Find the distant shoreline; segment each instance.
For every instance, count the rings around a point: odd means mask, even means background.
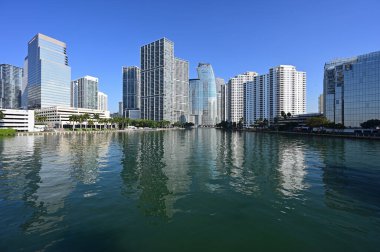
[[[16,132],[14,136],[19,136],[48,135],[60,135],[81,134],[97,134],[106,133],[127,132],[137,132],[152,131],[156,131],[177,130],[183,130],[183,128],[149,128],[151,129],[145,128],[141,128],[143,129],[130,129],[120,130],[116,129],[108,130],[104,130],[90,131],[92,130],[84,131],[74,131],[70,130],[64,131],[52,131],[32,132]]]
[[[363,136],[349,135],[329,134],[313,133],[301,132],[297,132],[277,131],[260,131],[254,130],[244,129],[240,131],[242,131],[260,133],[274,134],[291,135],[296,135],[309,136],[314,137],[312,136],[321,137],[326,137],[341,138],[356,139],[375,140],[380,140],[380,137],[370,136]]]

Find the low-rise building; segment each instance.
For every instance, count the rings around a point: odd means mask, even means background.
[[[69,120],[70,115],[83,115],[87,113],[92,119],[95,114],[99,114],[99,118],[110,118],[110,112],[108,111],[99,110],[83,108],[65,107],[55,106],[53,107],[49,107],[35,110],[36,115],[43,117],[46,117],[45,123],[46,123],[48,127],[63,128],[71,127],[74,123]],[[82,123],[86,125],[86,122]]]
[[[34,131],[35,122],[34,117],[34,112],[33,110],[29,110],[7,109],[1,109],[2,113],[4,114],[4,118],[0,121],[0,129],[9,128],[16,129],[14,130],[28,132]]]

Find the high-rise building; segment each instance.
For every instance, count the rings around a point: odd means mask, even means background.
[[[295,67],[290,65],[279,65],[281,66],[274,67],[269,70],[268,79],[269,105],[269,117],[272,121],[275,117],[280,117],[283,110],[286,113],[290,113],[293,115],[302,114],[306,113],[306,73],[297,71]]]
[[[119,116],[123,116],[124,112],[123,114],[123,103],[121,100],[119,103]]]
[[[270,120],[269,112],[268,107],[269,109],[269,99],[270,95],[269,93],[267,75],[261,75],[255,76],[253,81],[247,82],[244,86],[244,121],[246,126],[254,125],[257,120]]]
[[[0,64],[0,108],[11,109],[19,109],[21,106],[21,91],[22,87],[23,69],[19,67],[14,66],[7,64]]]
[[[229,98],[228,91],[228,84],[227,86],[226,84],[221,86],[221,110],[220,108],[221,114],[221,121],[228,121],[228,117],[229,103],[228,96]]]
[[[66,44],[48,36],[38,33],[28,42],[28,54],[26,63],[28,67],[27,72],[27,99],[29,108],[37,108],[55,106],[70,106],[70,91],[71,69],[68,64],[68,59],[66,51]]]
[[[78,81],[73,81],[71,82],[70,95],[70,101],[71,99],[70,105],[71,107],[78,108]]]
[[[174,91],[174,119],[178,121],[183,123],[188,121],[189,113],[189,62],[183,59],[175,58],[175,65],[174,84],[175,88]]]
[[[225,87],[225,80],[217,77],[218,78],[215,78],[216,85],[217,101],[217,120],[216,120],[218,123],[222,121],[222,114],[223,116],[225,112],[223,111],[224,109],[224,103],[222,103],[223,99],[222,98],[222,90],[224,85]]]
[[[328,62],[324,65],[324,87],[323,112],[327,119],[335,123],[340,123],[347,127],[360,127],[361,123],[371,119],[380,119],[380,51],[345,59],[340,59]]]
[[[281,65],[270,69],[268,74],[254,76],[252,80],[245,83],[244,86],[244,124],[247,126],[254,124],[258,120],[263,120],[267,119],[269,123],[274,121],[275,118],[281,116],[281,111],[294,115],[303,114],[306,112],[306,73],[297,71],[294,66],[285,65]]]
[[[26,56],[24,60],[23,76],[22,80],[21,97],[21,108],[26,109],[27,109],[28,105],[28,93],[27,89],[28,77],[28,59]]]
[[[76,108],[75,103],[77,99],[77,107],[80,108],[97,109],[98,105],[98,78],[90,76],[85,76],[83,77],[78,79],[71,82],[71,106]]]
[[[239,122],[240,120],[244,120],[244,84],[250,81],[253,81],[254,77],[258,75],[256,72],[247,72],[236,76],[235,77],[230,79],[228,83],[228,101],[229,105],[228,110],[228,120],[232,122]]]
[[[187,87],[176,87],[176,85],[183,85],[188,82],[182,80],[188,71],[184,70],[188,65],[182,60],[176,59],[174,56],[174,43],[166,38],[163,38],[141,47],[141,118],[159,121],[164,120],[176,122],[182,119],[177,116],[188,113],[179,105],[178,106],[176,102],[184,99],[176,97],[176,91],[179,90],[185,91]],[[182,67],[183,69],[178,72],[182,74],[176,77],[175,65]],[[179,102],[178,104],[183,104]]]
[[[198,125],[202,125],[203,102],[203,94],[204,96],[203,87],[200,80],[201,79],[190,79],[189,82],[189,121],[193,123],[198,126]]]
[[[141,107],[141,72],[139,67],[135,66],[131,66],[129,67],[124,67],[122,68],[123,74],[123,115],[129,117],[128,115],[130,110],[139,110]]]
[[[98,91],[98,104],[97,109],[103,111],[108,111],[108,97],[105,93]]]
[[[323,100],[323,94],[321,94],[318,98],[318,113],[323,114],[324,114],[324,112],[323,107],[324,109]]]
[[[217,108],[217,101],[216,84],[215,77],[212,66],[207,63],[199,63],[198,68],[197,66],[198,79],[194,79],[190,80],[191,84],[190,90],[191,104],[191,121],[196,125],[212,126],[216,124],[218,119]]]

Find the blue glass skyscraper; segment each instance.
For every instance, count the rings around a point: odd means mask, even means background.
[[[327,119],[333,122],[342,124],[347,127],[360,127],[361,123],[371,119],[380,119],[380,51],[346,59],[340,59],[329,62],[325,64],[324,75],[324,113]]]
[[[211,126],[215,125],[218,119],[217,108],[217,99],[216,84],[215,77],[213,69],[211,65],[207,63],[199,63],[197,70],[198,75],[198,79],[194,79],[190,80],[190,102],[191,106],[190,110],[190,114],[193,121],[196,125]]]
[[[27,63],[28,67],[27,76],[27,92],[28,108],[38,108],[56,106],[70,106],[70,92],[71,70],[68,64],[68,59],[66,51],[66,44],[48,36],[38,33],[28,42],[28,50]]]
[[[0,108],[15,109],[19,109],[21,106],[21,90],[23,73],[23,69],[18,67],[7,64],[0,64]]]

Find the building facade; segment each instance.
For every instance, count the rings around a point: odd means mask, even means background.
[[[218,123],[225,119],[222,119],[222,115],[226,112],[222,111],[224,110],[224,104],[221,102],[223,101],[222,96],[222,90],[224,85],[225,87],[225,80],[217,77],[218,78],[215,78],[216,85],[217,103],[217,123]]]
[[[5,128],[10,128],[14,129],[18,131],[30,132],[34,131],[35,121],[34,115],[34,111],[32,110],[7,109],[1,109],[4,115],[4,119],[0,120],[0,129]]]
[[[323,114],[324,114],[324,107],[323,100],[324,102],[323,98],[323,94],[321,94],[318,98],[318,113]]]
[[[68,64],[68,59],[66,51],[66,44],[48,36],[38,33],[29,41],[28,46],[27,67],[27,100],[29,108],[37,108],[55,106],[70,106],[70,92],[71,70]]]
[[[193,123],[198,126],[198,125],[202,125],[203,102],[203,94],[204,96],[203,89],[200,79],[190,79],[189,82],[189,121]]]
[[[105,94],[105,93],[98,91],[98,104],[97,109],[101,111],[108,111],[108,95]]]
[[[295,115],[302,114],[306,113],[306,73],[304,72],[297,71],[295,67],[290,65],[279,65],[281,66],[274,67],[269,70],[268,79],[269,105],[269,117],[272,121],[276,117],[281,117],[281,111]]]
[[[88,114],[92,119],[95,114],[99,114],[99,118],[105,119],[103,118],[110,118],[110,112],[108,111],[94,109],[82,108],[76,108],[70,107],[54,106],[52,107],[48,107],[34,110],[36,115],[46,117],[46,123],[48,127],[63,128],[72,126],[76,122],[71,122],[68,118],[72,115],[81,115]],[[84,124],[88,124],[85,121]]]
[[[71,106],[74,107],[82,108],[97,109],[98,107],[98,78],[90,76],[85,76],[83,77],[78,79],[71,82]]]
[[[253,81],[254,77],[258,75],[256,72],[247,72],[236,76],[235,77],[230,79],[227,85],[228,85],[228,120],[232,122],[238,122],[241,120],[245,121],[244,120],[244,84],[250,81]]]
[[[175,65],[174,84],[175,88],[174,89],[174,119],[182,123],[187,122],[189,117],[189,62],[183,59],[175,58]]]
[[[244,122],[245,126],[250,126],[254,124],[259,120],[270,120],[269,109],[268,111],[269,105],[269,98],[270,96],[268,86],[268,75],[264,74],[266,75],[261,75],[255,76],[253,81],[247,82],[244,86]]]
[[[163,38],[141,47],[141,118],[158,121],[165,120],[172,122],[176,122],[182,120],[184,115],[188,114],[185,110],[186,91],[188,82],[184,79],[188,73],[188,62],[174,57],[174,43],[166,38]],[[182,68],[178,70],[176,76],[176,66]]]
[[[274,122],[275,118],[281,117],[281,112],[290,113],[293,115],[306,114],[306,73],[297,71],[294,66],[286,65],[281,65],[270,69],[268,74],[254,76],[252,80],[245,83],[244,85],[243,97],[244,117],[244,125],[249,126],[254,124],[259,120],[263,121],[266,119],[269,123]]]
[[[190,79],[190,90],[189,92],[191,108],[190,111],[190,121],[196,125],[209,126],[214,126],[218,122],[217,103],[217,97],[215,76],[211,65],[207,63],[199,63],[198,68],[197,66],[198,79]]]
[[[128,67],[124,67],[122,68],[123,74],[123,115],[128,117],[129,113],[127,112],[130,110],[140,110],[141,106],[141,71],[139,67],[135,66],[132,66]]]
[[[371,119],[380,119],[380,51],[345,59],[340,59],[332,61],[326,63],[324,69],[324,75],[323,112],[327,119],[335,123],[340,123],[347,127],[360,127],[361,123]]]
[[[0,108],[13,109],[19,109],[21,106],[21,95],[22,87],[23,73],[23,69],[19,67],[14,66],[7,64],[0,64]]]

